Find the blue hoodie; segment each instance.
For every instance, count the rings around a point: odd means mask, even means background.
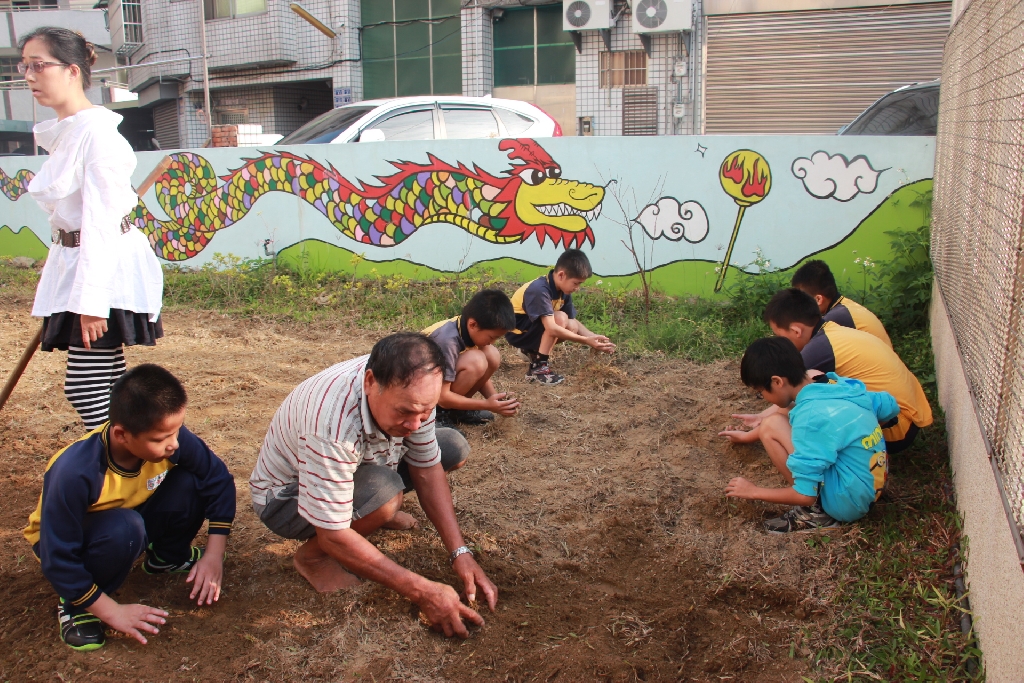
[[[827,373],[828,381],[808,385],[799,392],[789,415],[795,452],[788,457],[787,465],[794,478],[794,489],[800,494],[819,497],[825,513],[840,521],[851,522],[863,517],[884,487],[888,468],[884,440],[879,423],[888,421],[899,413],[899,407],[893,396],[886,392],[869,392],[861,381]]]

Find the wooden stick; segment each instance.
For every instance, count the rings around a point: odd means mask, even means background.
[[[41,325],[27,346],[0,393],[0,411],[3,408],[28,365],[40,343],[43,329]],[[171,156],[165,156],[145,179],[136,192],[140,197],[147,192],[156,181],[169,167],[172,162]]]

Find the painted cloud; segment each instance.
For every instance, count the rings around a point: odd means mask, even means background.
[[[860,154],[849,161],[843,154],[830,155],[824,151],[818,151],[809,158],[796,158],[792,165],[792,174],[802,180],[806,191],[813,196],[820,199],[832,198],[842,202],[849,201],[860,193],[872,193],[876,190],[878,177],[883,172],[873,169],[868,159]]]
[[[654,240],[664,237],[672,241],[686,240],[691,243],[698,243],[704,240],[708,233],[708,218],[702,206],[697,201],[688,201],[680,203],[674,197],[662,197],[656,203],[646,206],[635,220],[641,224],[648,235]]]

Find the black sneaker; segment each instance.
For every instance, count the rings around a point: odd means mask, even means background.
[[[160,559],[151,546],[146,549],[146,558],[143,563],[143,570],[148,574],[181,573],[188,572],[204,554],[204,550],[193,546],[191,548],[191,555],[189,559],[181,563],[172,563],[166,562]]]
[[[527,380],[535,381],[541,384],[553,386],[564,382],[564,377],[552,371],[547,362],[539,362],[541,363],[532,364],[526,375]]]
[[[768,520],[764,524],[767,533],[781,534],[799,532],[805,532],[828,528],[839,527],[840,523],[825,512],[817,502],[812,506],[795,506],[780,517]]]
[[[493,421],[496,418],[492,412],[485,410],[448,410],[450,420],[455,424],[476,425],[482,425]]]
[[[435,429],[443,428],[452,429],[456,431],[464,437],[467,437],[466,433],[462,430],[458,428],[452,414],[454,411],[438,407],[436,408],[435,421]]]
[[[96,650],[104,646],[105,642],[105,627],[99,618],[88,612],[72,614],[62,597],[58,603],[58,623],[61,640],[69,647],[80,652]]]

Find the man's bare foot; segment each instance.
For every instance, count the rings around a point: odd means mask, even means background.
[[[398,511],[392,519],[381,526],[384,528],[394,530],[408,530],[418,528],[420,523],[411,515],[402,511]]]
[[[361,581],[358,577],[346,570],[339,562],[322,551],[314,538],[296,550],[293,560],[293,564],[297,572],[302,576],[319,592],[331,592],[360,585]]]

